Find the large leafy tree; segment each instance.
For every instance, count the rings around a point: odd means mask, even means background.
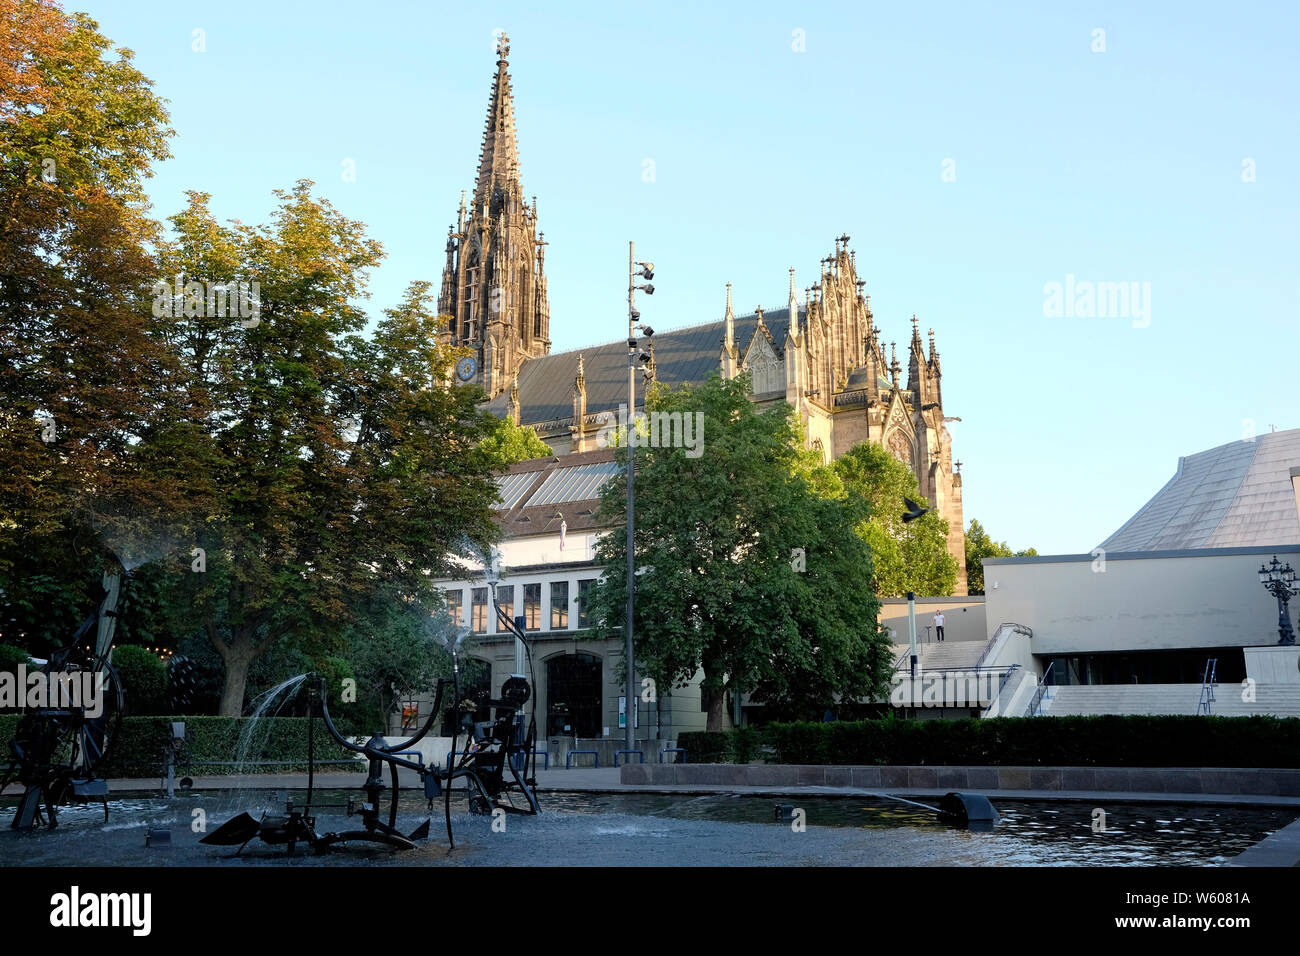
[[[859,533],[867,543],[873,557],[873,581],[876,594],[882,597],[899,597],[910,591],[920,595],[948,595],[955,589],[958,568],[956,559],[947,550],[948,523],[932,510],[911,523],[903,523],[904,496],[927,508],[928,502],[919,495],[917,479],[910,469],[877,444],[863,443],[854,447],[834,462],[832,466],[850,497],[863,503],[870,517],[858,524]]]
[[[747,377],[724,381],[715,374],[704,386],[652,390],[646,405],[651,412],[704,416],[702,454],[690,458],[684,448],[633,448],[637,458],[635,543],[637,568],[635,636],[637,669],[665,689],[681,685],[703,672],[701,687],[711,730],[726,726],[726,693],[746,692],[787,712],[818,713],[838,694],[857,696],[879,692],[886,674],[886,653],[876,625],[876,602],[869,585],[870,555],[852,529],[865,516],[849,499],[819,497],[806,475],[799,429],[787,404],[762,412],[749,400]],[[624,534],[615,531],[601,538],[597,552],[606,572],[590,597],[599,632],[608,637],[622,629],[627,559]],[[608,483],[603,493],[601,517],[618,529],[625,516],[626,484],[622,476]],[[624,441],[617,455],[623,462],[628,451]]]
[[[0,587],[5,605],[0,626],[37,651],[62,641],[97,593],[95,565],[107,557],[104,544],[128,565],[139,563],[143,528],[177,503],[177,488],[140,450],[152,435],[169,356],[148,334],[150,320],[146,290],[157,270],[149,250],[157,227],[148,216],[143,183],[154,161],[167,157],[168,113],[125,49],[114,50],[89,17],[66,13],[48,0],[0,0]]]
[[[1034,556],[1039,553],[1033,548],[1014,552],[1005,542],[998,542],[992,538],[978,520],[973,519],[966,533],[966,543],[965,547],[968,588],[970,595],[981,595],[985,593],[983,566],[981,562],[982,558],[996,558],[1018,556]]]
[[[366,272],[380,260],[381,248],[327,202],[313,196],[306,181],[277,194],[280,201],[269,225],[216,224],[203,194],[191,194],[189,206],[172,220],[176,237],[163,251],[165,274],[187,282],[257,283],[257,320],[210,314],[166,314],[158,332],[180,356],[187,407],[174,421],[178,451],[193,467],[194,502],[185,523],[206,555],[206,572],[179,578],[203,612],[203,626],[226,667],[222,714],[240,713],[249,665],[273,645],[292,640],[312,656],[346,650],[345,632],[381,585],[412,600],[434,601],[429,578],[450,571],[448,555],[484,548],[496,534],[491,508],[497,491],[490,475],[504,460],[482,444],[500,424],[476,407],[482,392],[450,385],[454,351],[437,345],[438,321],[427,282],[412,283],[402,303],[386,311],[371,336],[362,334],[366,316],[354,303],[365,295]]]

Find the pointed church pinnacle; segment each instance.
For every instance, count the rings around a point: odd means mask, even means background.
[[[576,381],[580,384],[585,382],[584,354],[580,353],[578,358],[577,373]]]
[[[732,285],[729,281],[726,285],[726,305],[724,315],[724,347],[729,351],[734,349],[734,314],[732,302]]]
[[[508,71],[509,37],[503,33],[498,39],[497,73],[494,79],[481,152],[478,179],[475,185],[475,206],[480,207],[491,199],[494,185],[500,185],[502,180],[518,182],[519,167],[510,80]]]
[[[793,317],[797,308],[797,298],[795,282],[795,271],[792,266],[789,270],[789,304],[791,311],[791,316]]]

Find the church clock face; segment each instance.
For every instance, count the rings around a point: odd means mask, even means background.
[[[477,363],[475,359],[467,356],[459,360],[456,365],[456,374],[461,381],[467,382],[473,378],[477,370]]]

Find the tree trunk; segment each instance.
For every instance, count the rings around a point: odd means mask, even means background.
[[[254,646],[252,633],[241,629],[228,644],[217,638],[210,632],[210,639],[223,660],[225,673],[224,682],[219,712],[221,716],[234,717],[242,716],[247,677],[251,663],[257,657],[257,650]]]
[[[249,662],[245,661],[240,665],[234,662],[231,657],[225,657],[225,681],[222,694],[219,713],[221,716],[234,717],[242,716],[244,696]]]
[[[701,691],[702,703],[707,712],[706,730],[710,732],[726,731],[732,729],[732,721],[726,704],[727,696],[724,688],[708,689],[702,686]]]

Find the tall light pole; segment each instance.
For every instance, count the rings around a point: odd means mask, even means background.
[[[640,354],[636,334],[636,325],[641,313],[635,308],[635,291],[640,287],[648,296],[654,293],[654,286],[648,282],[641,285],[636,284],[637,278],[653,279],[653,262],[637,262],[634,258],[634,243],[629,241],[628,307],[629,323],[628,341],[629,385],[625,444],[627,455],[626,555],[627,574],[626,579],[625,654],[626,671],[624,716],[625,722],[625,749],[634,750],[634,719],[636,711],[633,632],[635,564],[634,525],[635,380]],[[648,336],[653,334],[652,330],[642,327]]]

